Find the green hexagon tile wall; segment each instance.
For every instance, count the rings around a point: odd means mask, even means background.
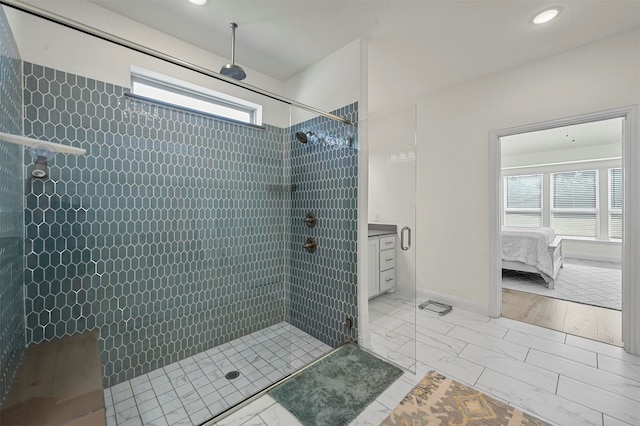
[[[315,129],[340,134],[354,133],[352,127],[319,117],[285,129],[269,125],[263,130],[126,98],[126,88],[24,62],[25,135],[86,148],[87,156],[58,155],[50,166],[50,179],[29,181],[26,198],[25,284],[26,338],[29,345],[95,328],[99,328],[104,386],[110,386],[286,319],[332,347],[357,336],[357,328],[344,330],[344,317],[357,318],[356,275],[357,151],[348,147],[300,145],[293,136],[298,129]],[[312,230],[320,245],[312,256],[301,248],[310,230],[301,222],[308,210],[317,212],[321,225]],[[357,103],[333,112],[357,122]]]

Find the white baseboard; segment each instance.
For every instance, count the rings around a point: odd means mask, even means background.
[[[465,299],[441,293],[430,291],[425,289],[417,288],[416,290],[416,294],[418,298],[417,303],[418,304],[422,303],[428,300],[431,300],[453,306],[453,307],[479,314],[489,316],[489,306]]]
[[[594,261],[609,262],[621,264],[622,260],[620,257],[616,256],[597,255],[580,253],[565,253],[564,257],[567,259],[578,259]]]
[[[373,348],[372,347],[371,338],[371,334],[372,333],[369,332],[365,333],[359,333],[358,336],[358,344],[363,347],[369,349]]]

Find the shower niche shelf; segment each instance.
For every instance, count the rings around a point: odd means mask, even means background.
[[[56,153],[63,153],[80,155],[87,154],[85,149],[69,146],[47,141],[44,141],[27,137],[0,132],[0,140],[30,148],[45,147]]]

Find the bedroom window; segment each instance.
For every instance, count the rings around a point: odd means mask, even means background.
[[[622,177],[622,168],[612,168],[608,170],[609,180],[609,223],[609,238],[618,239],[622,239],[622,208],[623,200]]]
[[[598,237],[598,170],[581,170],[555,173],[551,173],[551,226],[558,235],[585,237]]]
[[[537,227],[542,226],[542,174],[535,174],[531,175],[509,176],[504,178],[504,204],[504,226],[531,227]]]

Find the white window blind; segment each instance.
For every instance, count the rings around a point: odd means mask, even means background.
[[[570,171],[551,174],[551,181],[552,185],[551,192],[552,203],[551,208],[551,226],[558,235],[590,237],[598,237],[598,170],[585,170],[583,171]]]
[[[623,206],[622,172],[622,168],[613,168],[609,170],[609,238],[622,239],[622,204]]]
[[[534,174],[530,175],[508,176],[504,178],[504,226],[533,227],[542,226],[542,174]]]

